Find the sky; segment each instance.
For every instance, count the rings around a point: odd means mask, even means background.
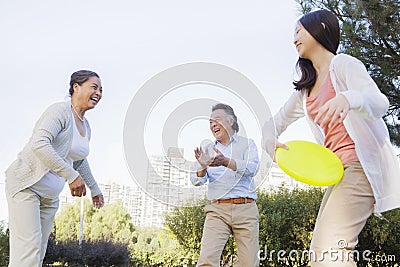
[[[84,116],[89,120],[92,130],[89,160],[93,174],[99,183],[115,182],[132,186],[133,181],[124,158],[123,130],[128,109],[136,94],[145,83],[161,72],[175,66],[193,62],[209,62],[223,65],[242,73],[258,88],[272,113],[276,112],[293,91],[292,82],[295,76],[295,66],[297,55],[293,42],[293,34],[295,23],[300,14],[295,1],[288,0],[270,1],[259,0],[251,1],[212,0],[198,1],[132,1],[86,0],[52,1],[48,0],[30,1],[0,1],[0,88],[1,92],[0,105],[1,122],[0,145],[0,220],[7,219],[7,207],[4,189],[4,172],[27,142],[36,121],[47,106],[55,102],[64,100],[68,93],[70,75],[76,70],[89,69],[97,72],[101,78],[103,89],[103,98],[95,109],[88,111]],[[259,129],[249,111],[249,105],[239,96],[216,86],[195,84],[182,87],[161,97],[147,117],[147,127],[144,135],[146,151],[149,155],[159,153],[163,123],[174,110],[186,101],[202,97],[225,102],[233,106],[248,135],[258,142],[260,137]],[[194,159],[192,151],[203,139],[212,138],[209,132],[207,117],[183,124],[177,137],[179,146],[184,148],[185,158]],[[290,127],[281,137],[280,142],[296,139],[314,140],[303,119]]]

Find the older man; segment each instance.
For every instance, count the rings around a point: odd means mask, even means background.
[[[238,248],[238,265],[248,267],[258,266],[259,236],[259,213],[255,202],[257,196],[253,178],[257,171],[259,162],[257,148],[253,140],[236,135],[239,130],[236,115],[230,106],[219,103],[212,107],[212,112],[210,120],[210,129],[216,140],[212,145],[204,148],[198,147],[194,151],[197,162],[194,171],[191,175],[191,182],[197,186],[202,185],[208,182],[208,198],[210,202],[204,209],[206,216],[203,232],[200,255],[197,266],[220,266],[220,259],[222,251],[230,235],[233,234]]]

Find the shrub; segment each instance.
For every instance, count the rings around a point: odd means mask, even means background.
[[[53,239],[49,244],[44,263],[48,264],[52,264],[55,262],[60,262],[64,265],[73,266],[91,266],[95,267],[104,266],[128,266],[130,258],[127,244],[118,243],[114,243],[110,241],[84,241],[81,246],[75,241],[65,241],[56,243]]]

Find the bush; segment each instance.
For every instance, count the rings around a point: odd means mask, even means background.
[[[291,190],[281,186],[278,190],[270,192],[259,192],[257,203],[260,215],[260,258],[260,266],[307,266],[307,258],[301,257],[302,251],[306,251],[309,247],[316,218],[323,195],[323,191],[320,187],[311,188],[306,190],[297,188]],[[296,251],[300,256],[294,255],[296,257],[287,257],[291,251]],[[285,257],[277,253],[282,250],[285,250]],[[285,262],[280,259],[285,258]]]
[[[50,239],[49,244],[44,263],[49,264],[53,264],[56,262],[60,262],[64,267],[67,263],[68,266],[111,266],[128,266],[130,258],[127,244],[118,243],[114,243],[110,241],[84,241],[80,247],[76,241],[65,241],[56,243],[54,239]]]
[[[318,187],[303,189],[289,189],[283,186],[276,190],[268,192],[259,192],[257,203],[260,215],[260,266],[294,266],[298,267],[307,266],[308,262],[307,255],[319,208],[325,189]],[[359,244],[355,249],[362,256],[358,258],[357,266],[398,266],[400,262],[400,208],[384,213],[384,219],[380,219],[375,216],[371,216],[359,236]],[[176,237],[181,245],[195,257],[198,256],[204,220],[204,214],[202,210],[203,202],[200,206],[192,207],[177,207],[166,217],[166,225]],[[223,262],[228,263],[236,251],[234,239],[230,238],[223,252],[222,257]],[[368,258],[362,258],[363,252],[368,252]],[[279,250],[285,254],[278,255]]]
[[[195,260],[197,259],[197,255],[193,255],[192,253],[185,251],[181,245],[180,245],[172,232],[167,229],[163,229],[154,227],[147,227],[143,228],[138,228],[136,242],[130,245],[131,255],[131,262],[132,266],[195,266]]]
[[[205,203],[201,201],[198,206],[188,207],[177,207],[167,216],[166,225],[169,229],[151,228],[137,228],[129,244],[113,241],[85,241],[80,248],[76,241],[57,241],[52,234],[50,237],[44,264],[68,266],[130,266],[180,266],[195,266],[198,257],[205,215],[202,208]],[[275,191],[267,192],[259,192],[257,203],[260,215],[260,232],[261,266],[306,266],[308,259],[289,257],[289,252],[293,250],[300,253],[308,250],[320,203],[324,192],[323,188],[297,189],[290,190],[282,187]],[[371,215],[359,237],[359,243],[355,250],[361,255],[358,259],[358,266],[380,267],[399,266],[400,262],[400,208],[383,214],[383,220]],[[8,230],[5,230],[4,223],[0,223],[0,267],[8,265],[9,237]],[[222,254],[222,260],[227,267],[236,253],[236,248],[234,240],[231,236]],[[284,249],[287,259],[279,260],[277,252]],[[362,257],[363,252],[367,252],[368,259]]]
[[[394,266],[395,263],[400,264],[400,209],[397,209],[384,213],[382,219],[372,215],[368,220],[363,230],[359,236],[359,243],[355,249],[355,250],[359,252],[359,266],[367,266],[367,262],[371,267]],[[366,257],[363,257],[363,252]]]

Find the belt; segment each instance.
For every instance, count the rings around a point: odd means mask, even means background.
[[[251,203],[255,200],[251,198],[231,198],[229,199],[219,199],[211,201],[211,203],[225,203],[238,204],[242,204]]]

